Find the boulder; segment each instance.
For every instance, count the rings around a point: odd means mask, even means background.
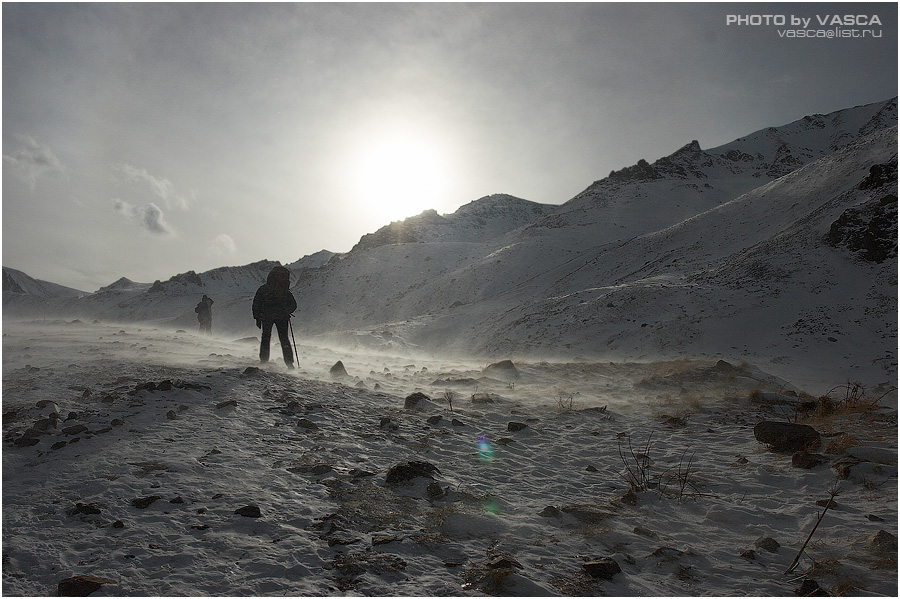
[[[100,589],[103,584],[117,584],[116,580],[89,575],[78,575],[60,581],[57,588],[59,596],[88,596],[92,593]]]
[[[520,373],[511,360],[505,360],[488,365],[484,370],[485,374],[490,374],[505,379],[517,379],[520,377]]]
[[[883,529],[870,538],[868,545],[875,553],[895,556],[898,549],[898,538]]]
[[[800,451],[792,454],[792,466],[798,468],[811,469],[827,461],[827,458],[821,454],[811,453],[804,451]]]
[[[821,436],[814,428],[808,425],[803,425],[786,422],[762,421],[754,427],[754,436],[760,442],[765,444],[773,451],[779,453],[789,453],[817,448],[821,442]]]
[[[621,571],[621,569],[617,562],[611,558],[608,557],[584,563],[583,568],[587,574],[594,578],[599,578],[608,580]]]
[[[434,478],[432,473],[440,473],[439,469],[432,464],[422,461],[411,461],[404,463],[396,464],[389,469],[386,479],[386,483],[394,485],[409,482],[418,477]]]
[[[329,372],[332,377],[335,378],[348,377],[349,375],[343,363],[339,359],[331,368]]]
[[[258,518],[261,517],[261,512],[260,507],[254,504],[252,504],[239,508],[235,510],[234,514],[246,517]]]
[[[429,397],[423,393],[419,392],[414,392],[405,398],[404,405],[404,409],[415,410],[423,409],[425,406],[425,402],[430,401]]]

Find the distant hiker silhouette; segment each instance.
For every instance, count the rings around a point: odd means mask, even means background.
[[[269,273],[265,284],[259,287],[255,295],[252,306],[252,313],[258,327],[261,331],[260,362],[265,363],[269,360],[271,335],[273,323],[277,330],[285,364],[289,368],[293,368],[293,353],[288,334],[288,325],[290,317],[297,307],[297,302],[289,290],[290,282],[290,272],[286,267],[276,266]]]
[[[206,295],[203,295],[201,300],[195,308],[200,326],[200,332],[202,333],[211,334],[211,321],[212,317],[211,312],[211,307],[214,301]]]

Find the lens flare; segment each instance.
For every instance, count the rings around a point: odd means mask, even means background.
[[[477,438],[477,451],[479,459],[484,462],[492,461],[493,456],[493,449],[491,445],[487,440],[486,436],[482,435]]]

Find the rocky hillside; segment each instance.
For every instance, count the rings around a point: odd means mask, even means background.
[[[505,195],[486,196],[444,216],[430,210],[367,235],[347,254],[320,252],[290,265],[298,308],[293,326],[298,334],[315,341],[399,350],[458,351],[476,355],[635,358],[698,355],[762,361],[785,370],[839,363],[849,377],[855,372],[877,377],[896,370],[896,98],[758,131],[717,148],[705,150],[695,141],[652,163],[644,161],[611,173],[561,206],[542,205]],[[256,334],[248,311],[252,294],[275,262],[180,274],[148,286],[121,281],[79,299],[54,299],[54,308],[64,315],[123,320],[147,320],[178,327],[196,326],[192,307],[204,292],[214,298],[214,329],[223,334]],[[25,316],[48,310],[22,294],[4,290],[4,313]]]

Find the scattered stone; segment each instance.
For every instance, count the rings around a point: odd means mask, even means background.
[[[493,396],[489,393],[480,392],[472,394],[471,401],[474,404],[490,404],[494,403]]]
[[[548,506],[541,510],[538,515],[542,517],[552,517],[557,518],[562,516],[562,512],[554,506]]]
[[[455,427],[462,427],[466,426],[465,423],[455,418],[453,418],[451,422],[451,425]]]
[[[77,503],[74,507],[67,510],[67,515],[72,516],[80,514],[89,515],[98,514],[102,514],[100,507],[95,504],[91,504]]]
[[[818,583],[811,579],[804,579],[799,587],[793,591],[797,596],[829,596],[828,592],[820,587]]]
[[[169,410],[166,414],[167,419],[170,420],[174,420],[178,418],[177,413],[173,410]]]
[[[433,473],[440,473],[439,469],[432,464],[422,461],[410,461],[405,463],[396,464],[389,469],[386,479],[387,484],[396,484],[409,482],[415,478],[422,477],[433,478]]]
[[[115,427],[124,425],[124,421],[120,419],[113,419],[110,423],[111,426]]]
[[[430,401],[429,397],[423,393],[419,392],[414,392],[405,398],[404,405],[404,409],[415,410],[424,409],[426,401]]]
[[[898,550],[898,539],[892,534],[882,529],[870,538],[869,543],[869,547],[876,553],[888,555],[896,555]]]
[[[301,418],[297,424],[298,427],[310,431],[315,431],[319,429],[318,425],[312,421],[306,418]]]
[[[288,471],[297,473],[318,475],[322,475],[333,471],[335,469],[331,466],[326,464],[318,464],[316,465],[305,465],[287,468]]]
[[[811,469],[827,461],[827,458],[821,454],[811,453],[804,451],[800,451],[792,454],[792,466],[798,468],[807,469]]]
[[[865,517],[870,521],[878,522],[882,522],[885,520],[884,519],[876,515],[872,514],[869,514]]]
[[[373,534],[371,542],[372,546],[382,545],[402,540],[401,538],[395,535],[387,534]]]
[[[663,425],[673,427],[681,427],[686,426],[686,419],[682,417],[673,416],[669,415],[664,415],[660,418]]]
[[[176,496],[176,497],[170,500],[169,503],[174,504],[181,504],[185,503],[185,500],[180,496]]]
[[[255,376],[262,372],[260,368],[251,366],[245,369],[242,374],[244,377],[248,377]]]
[[[67,445],[67,441],[60,441],[55,443],[51,446],[51,450],[56,450],[60,449],[66,445]]]
[[[744,558],[750,561],[752,561],[756,559],[756,553],[753,549],[748,549],[740,554],[740,557]]]
[[[87,431],[87,427],[83,425],[75,425],[67,427],[62,429],[63,434],[70,436],[79,434],[83,432]]]
[[[220,409],[231,406],[235,407],[238,405],[236,400],[229,400],[218,403],[216,406],[217,409]]]
[[[814,449],[821,443],[821,436],[814,428],[808,425],[803,425],[785,422],[763,421],[754,426],[754,436],[760,442],[767,445],[771,451],[778,453],[786,453]]]
[[[511,360],[504,360],[502,361],[488,365],[483,371],[487,374],[491,374],[503,378],[514,379],[518,379],[520,375],[519,371]]]
[[[760,537],[753,545],[758,549],[762,549],[767,551],[774,554],[781,545],[774,539],[770,537]]]
[[[585,470],[588,472],[598,472],[598,470],[595,466],[591,465],[588,465]]]
[[[157,391],[169,391],[173,389],[173,384],[171,380],[167,380],[160,382],[157,386]]]
[[[433,500],[442,496],[446,493],[439,483],[435,481],[429,484],[426,489],[426,494],[428,498]]]
[[[148,507],[153,503],[163,497],[156,495],[148,496],[148,497],[132,499],[131,504],[138,509],[144,509]]]
[[[584,563],[583,568],[587,574],[594,578],[599,578],[608,580],[613,578],[613,576],[622,571],[617,562],[611,558],[606,557],[593,561]]]
[[[629,489],[621,496],[617,500],[620,504],[635,506],[638,502],[636,493],[631,489]]]
[[[14,441],[14,445],[18,447],[26,447],[33,446],[39,443],[40,439],[33,437],[28,437],[24,436],[19,438]]]
[[[99,589],[105,584],[117,584],[117,581],[111,579],[88,575],[79,575],[62,580],[58,584],[58,596],[88,596]]]
[[[117,520],[112,523],[112,527],[117,529],[121,529],[125,527],[125,525],[121,520]]]
[[[426,422],[430,425],[434,425],[438,424],[441,420],[443,418],[439,415],[435,415],[437,416],[432,416],[427,419]]]
[[[521,563],[509,556],[501,555],[495,557],[488,562],[487,566],[492,569],[524,569]]]
[[[529,426],[525,423],[517,422],[508,422],[508,432],[518,432],[523,430]]]
[[[239,508],[234,511],[234,514],[246,517],[258,518],[262,516],[259,506],[251,504],[246,506]]]
[[[338,360],[330,369],[330,375],[334,378],[346,377],[349,376],[347,371],[341,360]]]

